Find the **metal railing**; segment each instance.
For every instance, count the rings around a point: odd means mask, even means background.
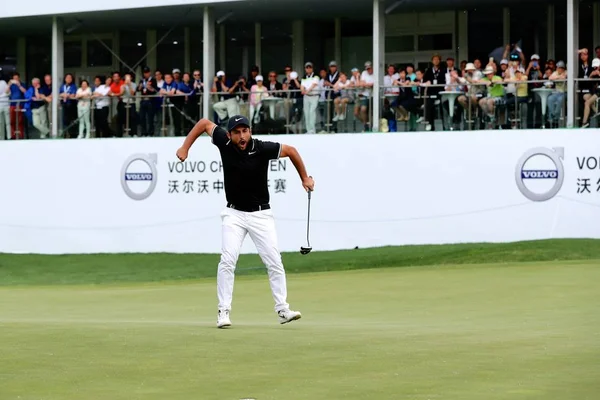
[[[374,118],[383,123],[381,131],[456,130],[544,128],[562,127],[566,125],[566,80],[538,80],[515,82],[502,81],[493,83],[503,86],[503,95],[494,98],[484,83],[455,83],[447,85],[425,85],[412,82],[402,86],[381,87],[379,96],[381,115],[372,115],[374,97],[370,88],[347,87],[340,91],[315,89],[309,94],[304,94],[299,90],[256,92],[247,91],[212,93],[209,118],[224,126],[231,115],[240,114],[249,117],[255,134],[302,133],[371,132]],[[127,98],[114,96],[59,102],[59,121],[52,121],[51,104],[44,102],[33,103],[29,100],[0,98],[0,139],[30,139],[51,137],[52,123],[58,123],[58,138],[85,138],[155,136],[184,136],[203,115],[203,97],[198,95],[164,95],[142,96],[138,95]],[[576,126],[587,124],[597,127],[600,117],[598,99],[600,92],[600,79],[577,79]],[[507,94],[507,87],[526,85],[526,97],[523,90]],[[565,90],[558,90],[550,84],[565,85]]]

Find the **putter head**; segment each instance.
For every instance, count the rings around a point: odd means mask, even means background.
[[[313,247],[301,247],[300,252],[303,255],[305,255],[311,252],[312,248]]]

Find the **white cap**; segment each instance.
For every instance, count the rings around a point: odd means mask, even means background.
[[[222,71],[218,71],[216,75],[218,77],[225,76],[225,72],[221,70]]]
[[[175,67],[172,71],[173,74],[177,73],[181,73],[180,69],[176,68]]]
[[[476,68],[474,64],[475,63],[467,63],[467,64],[465,68],[466,71],[472,71],[476,70]]]
[[[507,65],[509,64],[508,61],[509,60],[503,59],[500,61],[500,65]]]
[[[538,54],[534,54],[531,56],[531,60],[540,60],[540,56]]]
[[[594,58],[592,61],[592,66],[593,68],[597,68],[600,67],[600,59],[598,58]]]
[[[258,83],[258,81],[263,81],[263,76],[261,75],[257,75],[255,79]]]
[[[483,72],[484,75],[493,74],[494,74],[494,71],[492,67],[486,67]]]
[[[298,77],[298,73],[296,71],[292,71],[290,74],[290,79],[297,79]]]

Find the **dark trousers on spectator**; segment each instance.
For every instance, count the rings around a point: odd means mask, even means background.
[[[109,112],[109,107],[104,107],[99,109],[94,110],[94,115],[95,135],[100,138],[104,138],[112,136],[109,126],[108,120]]]
[[[141,130],[141,136],[154,136],[154,105],[149,100],[145,100],[140,103],[140,109],[139,113]]]
[[[10,106],[10,114],[11,136],[12,139],[18,138],[19,139],[24,139],[24,118],[22,110],[22,107]]]
[[[74,101],[72,102],[62,102],[63,128],[64,138],[76,138],[78,135],[78,127],[77,118],[78,120],[77,111],[77,105]]]
[[[439,99],[437,97],[433,98],[431,96],[437,96],[434,94],[430,95],[425,101],[425,118],[431,127],[431,130],[435,130],[435,101]]]
[[[196,101],[190,101],[185,104],[184,111],[186,116],[184,120],[184,130],[183,135],[187,135],[194,125],[197,120],[198,107]]]

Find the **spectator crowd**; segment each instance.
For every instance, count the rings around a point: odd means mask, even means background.
[[[302,74],[286,65],[281,76],[275,71],[270,71],[263,76],[257,66],[252,67],[249,77],[240,76],[230,79],[224,71],[218,71],[214,77],[203,79],[200,69],[183,73],[177,68],[165,73],[145,67],[138,79],[132,74],[115,72],[108,76],[96,76],[93,82],[82,80],[76,83],[73,75],[68,73],[60,83],[59,98],[62,137],[71,138],[142,136],[183,136],[202,115],[202,94],[206,89],[212,91],[211,118],[223,125],[231,115],[244,114],[248,116],[256,133],[301,133],[370,131],[373,118],[378,118],[383,132],[399,131],[399,123],[406,123],[405,130],[468,129],[493,129],[557,127],[564,123],[567,73],[576,74],[579,125],[586,129],[598,115],[598,101],[600,93],[600,45],[595,50],[595,57],[591,59],[588,49],[579,49],[579,65],[568,71],[566,63],[549,59],[543,62],[537,53],[527,57],[517,45],[506,45],[502,59],[462,61],[457,65],[452,57],[443,60],[438,54],[432,55],[430,67],[425,70],[416,69],[412,64],[387,66],[380,95],[373,96],[374,76],[372,62],[366,61],[362,70],[353,67],[348,74],[340,70],[336,61],[332,61],[325,67],[316,69],[312,62],[306,62]],[[47,138],[51,130],[52,76],[34,77],[27,85],[16,72],[8,82],[0,79],[0,139],[23,139],[36,130],[41,138]],[[381,116],[372,116],[373,100],[382,102]]]

